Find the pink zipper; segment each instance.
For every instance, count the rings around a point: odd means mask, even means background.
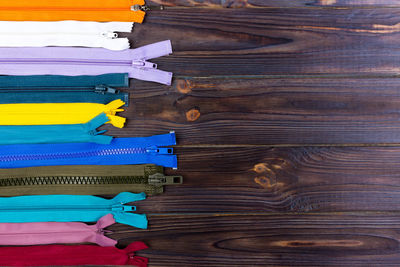
[[[46,222],[24,223],[0,223],[0,245],[37,245],[50,244],[73,243],[95,243],[101,246],[115,246],[118,242],[103,235],[106,231],[105,228],[115,223],[112,213],[103,217],[94,225],[89,225],[79,222]]]

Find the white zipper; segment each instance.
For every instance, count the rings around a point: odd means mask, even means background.
[[[128,38],[118,38],[117,32],[131,32],[133,26],[133,22],[100,22],[68,21],[48,22],[26,21],[0,21],[0,47],[35,47],[58,46],[75,46],[105,48],[111,50],[124,50],[130,47]]]

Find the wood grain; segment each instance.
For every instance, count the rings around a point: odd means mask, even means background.
[[[400,143],[400,116],[398,110],[400,103],[400,80],[396,78],[381,79],[377,78],[360,79],[352,78],[293,78],[233,77],[229,79],[221,77],[212,77],[208,78],[177,78],[172,87],[142,82],[132,82],[131,105],[123,115],[129,119],[126,128],[121,130],[109,127],[111,133],[117,136],[142,136],[165,133],[175,129],[180,145],[207,144],[295,145],[307,145],[330,144],[334,145],[351,144],[375,144]]]
[[[142,212],[150,214],[162,214],[177,213],[181,214],[204,213],[228,213],[233,212],[254,213],[277,212],[330,212],[353,211],[400,211],[400,167],[398,163],[400,156],[400,148],[381,148],[377,147],[363,148],[306,147],[292,148],[270,148],[248,147],[213,148],[178,148],[179,171],[167,170],[171,174],[179,174],[184,176],[184,184],[180,186],[168,186],[164,195],[152,197],[145,201],[137,203],[138,209]]]
[[[179,145],[176,149],[179,159],[179,171],[166,170],[170,174],[181,174],[186,178],[182,186],[167,186],[164,194],[137,203],[138,211],[149,215],[151,229],[144,231],[121,225],[113,226],[113,237],[119,239],[122,246],[134,240],[145,240],[153,248],[141,254],[150,258],[151,266],[399,266],[399,242],[400,173],[399,96],[399,64],[400,2],[392,0],[301,0],[297,1],[255,0],[153,0],[152,4],[168,5],[165,11],[150,11],[144,24],[135,26],[134,33],[127,35],[135,47],[171,38],[175,51],[173,55],[152,60],[162,69],[173,71],[176,77],[171,88],[132,80],[132,106],[123,114],[128,118],[127,129],[110,131],[117,136],[143,136],[163,133],[176,129]]]
[[[119,244],[123,246],[134,240],[143,240],[150,244],[152,249],[139,253],[149,257],[151,266],[286,266],[376,266],[380,264],[386,266],[398,265],[399,259],[399,214],[392,214],[375,213],[371,214],[337,214],[287,215],[283,214],[259,215],[215,215],[179,216],[150,216],[151,229],[147,231],[135,230],[131,227],[120,225],[111,227],[116,232],[110,236],[121,240]]]
[[[367,9],[369,8],[351,9],[295,9],[291,8],[281,9],[222,9],[212,10],[197,8],[185,8],[160,11],[153,11],[146,19],[146,23],[135,26],[134,33],[129,35],[135,47],[171,38],[175,52],[172,56],[152,60],[158,63],[160,68],[172,71],[177,75],[205,77],[219,75],[277,75],[288,74],[292,75],[309,74],[346,74],[350,73],[367,75],[376,74],[398,74],[400,63],[398,49],[400,9],[393,8]]]

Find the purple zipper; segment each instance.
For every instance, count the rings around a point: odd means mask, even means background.
[[[10,47],[0,48],[0,74],[5,75],[65,75],[69,76],[86,75],[99,75],[111,73],[129,73],[129,77],[149,81],[170,85],[172,78],[172,73],[156,69],[158,65],[147,61],[147,60],[171,54],[172,50],[171,42],[168,40],[137,48],[120,51],[112,51],[100,48],[80,48],[58,47],[28,48],[12,48]]]

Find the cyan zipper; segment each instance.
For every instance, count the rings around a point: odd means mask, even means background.
[[[0,222],[7,223],[40,222],[63,222],[74,221],[91,222],[99,220],[103,215],[112,214],[117,222],[122,223],[141,228],[147,228],[147,220],[145,215],[133,213],[132,212],[136,211],[136,207],[125,204],[135,201],[143,200],[146,197],[144,193],[136,194],[125,192],[119,194],[112,199],[106,199],[98,197],[85,195],[54,195],[32,196],[4,197],[0,197]]]

